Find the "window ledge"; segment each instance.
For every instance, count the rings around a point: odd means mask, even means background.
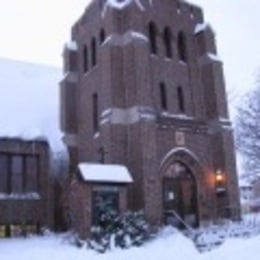
[[[187,62],[180,59],[179,58],[178,63],[183,66],[187,66]]]
[[[168,57],[164,57],[164,61],[168,63],[174,62],[173,61],[173,59]]]
[[[98,131],[99,132],[95,132],[95,135],[94,133],[93,139],[98,139],[100,136],[100,132]]]
[[[39,200],[41,197],[39,193],[35,192],[29,192],[27,193],[0,193],[0,200]]]

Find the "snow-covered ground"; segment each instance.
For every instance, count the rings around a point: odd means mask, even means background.
[[[44,260],[48,259],[69,260],[84,260],[88,259],[95,260],[143,260],[141,259],[158,260],[160,259],[165,260],[217,260],[221,259],[250,260],[260,260],[260,235],[247,238],[229,238],[220,246],[206,253],[200,253],[194,245],[192,241],[173,228],[168,227],[161,231],[157,238],[138,248],[137,247],[125,250],[116,249],[112,251],[102,254],[97,253],[84,247],[78,248],[69,243],[68,235],[57,235],[51,234],[40,237],[5,239],[0,239],[0,259],[9,260],[27,260],[31,259]]]

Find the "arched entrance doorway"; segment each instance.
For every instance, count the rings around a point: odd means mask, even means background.
[[[180,161],[173,161],[166,169],[163,175],[162,181],[163,195],[163,204],[164,220],[165,224],[173,225],[178,228],[182,228],[186,225],[193,227],[198,226],[198,198],[197,185],[195,177],[190,168],[184,163]]]

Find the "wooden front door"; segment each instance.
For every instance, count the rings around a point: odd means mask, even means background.
[[[184,165],[179,165],[179,167],[170,167],[171,172],[166,175],[163,180],[163,202],[165,223],[180,228],[184,227],[186,224],[190,226],[194,227],[198,225],[197,209],[197,191],[195,179],[189,169]]]

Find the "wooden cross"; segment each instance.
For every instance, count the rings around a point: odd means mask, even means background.
[[[105,163],[105,158],[106,154],[107,154],[109,153],[105,151],[104,147],[100,147],[98,150],[98,152],[100,155],[100,163],[103,164]]]

